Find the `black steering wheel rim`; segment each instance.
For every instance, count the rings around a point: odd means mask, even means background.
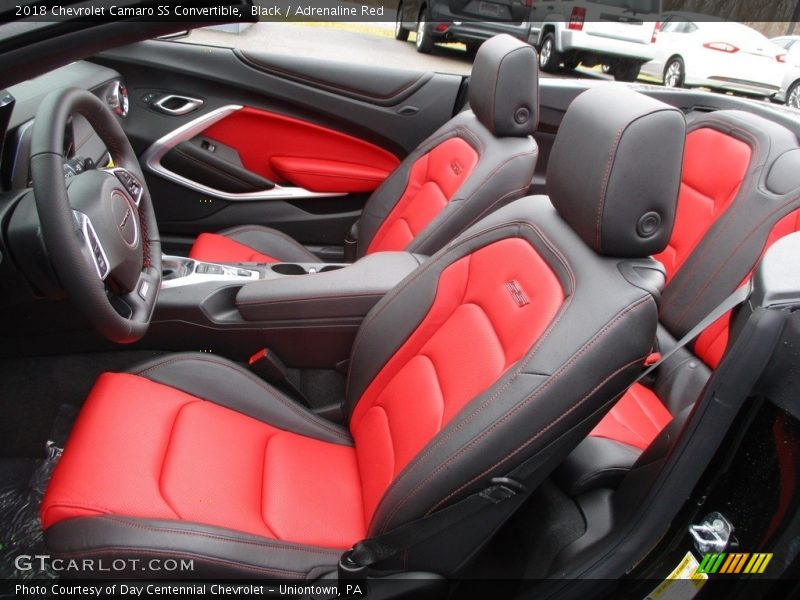
[[[137,341],[146,333],[157,298],[161,282],[161,249],[154,209],[136,156],[115,116],[101,100],[86,90],[71,88],[52,92],[42,101],[34,121],[31,144],[31,173],[35,199],[45,246],[59,280],[76,305],[99,332],[111,341],[125,343]],[[117,203],[121,194],[130,209],[124,216],[125,222],[118,225],[120,232],[131,218],[138,228],[136,244],[130,244],[128,262],[140,260],[141,268],[137,278],[124,289],[112,291],[92,261],[86,237],[76,216],[64,174],[64,135],[70,115],[79,114],[87,120],[108,150],[116,168],[131,175],[142,188],[138,200],[120,183],[101,181],[106,188],[112,187]],[[107,237],[121,234],[119,232],[97,231],[96,236],[102,244],[104,235],[110,244],[119,246],[119,239]],[[96,198],[101,210],[107,210],[108,198]],[[91,176],[100,181],[101,176],[96,172],[79,174],[76,179]],[[108,177],[117,179],[115,173],[107,171]]]

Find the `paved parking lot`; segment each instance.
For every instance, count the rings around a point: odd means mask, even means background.
[[[357,63],[462,74],[470,74],[471,61],[460,44],[437,46],[432,54],[426,55],[416,52],[413,42],[399,42],[393,38],[393,23],[285,23],[259,22],[240,33],[236,33],[207,28],[193,31],[186,41],[217,46],[236,47],[273,53],[323,58]],[[598,72],[585,69],[579,69],[572,73],[565,73],[560,76],[575,77],[611,78]],[[237,26],[227,26],[232,29]]]

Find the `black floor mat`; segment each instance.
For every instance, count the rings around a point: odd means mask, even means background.
[[[45,458],[46,443],[60,406],[64,403],[80,407],[97,377],[104,371],[124,371],[141,362],[162,354],[154,351],[121,351],[63,356],[0,359],[0,458]]]

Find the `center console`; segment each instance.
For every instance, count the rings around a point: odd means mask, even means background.
[[[353,340],[363,318],[382,297],[419,266],[424,257],[404,252],[386,252],[369,255],[351,264],[313,263],[260,263],[220,264],[203,262],[184,257],[163,256],[163,281],[148,337],[149,345],[170,350],[197,350],[218,353],[237,360],[244,360],[261,348],[268,347],[293,368],[333,368],[348,359]]]

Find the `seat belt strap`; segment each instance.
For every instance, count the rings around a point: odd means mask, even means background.
[[[660,359],[647,368],[633,383],[637,383],[648,376],[659,367],[668,359],[681,349],[686,346],[701,334],[711,325],[731,310],[745,302],[750,295],[752,288],[751,284],[749,283],[740,287],[729,296],[694,327],[676,342],[676,344],[660,357]]]
[[[489,486],[441,509],[382,534],[361,541],[341,556],[338,568],[340,581],[363,579],[369,567],[398,554],[420,543],[432,538],[454,525],[464,521],[489,507],[498,505],[526,491],[525,486],[518,481],[525,478],[528,468],[538,457],[534,456],[524,461],[505,477],[491,479]],[[751,285],[747,284],[737,289],[684,336],[655,363],[643,372],[634,383],[643,379],[681,348],[688,344],[708,327],[729,311],[746,301],[751,291]]]

